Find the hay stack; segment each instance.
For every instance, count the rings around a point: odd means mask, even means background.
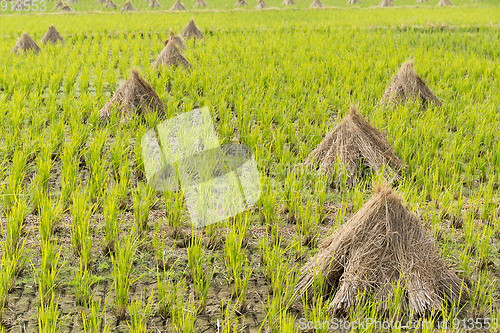
[[[159,2],[156,0],[150,0],[149,4],[149,8],[153,9],[162,7],[164,6],[161,6]]]
[[[320,0],[314,0],[312,4],[311,3],[310,8],[324,8],[324,6],[321,2]]]
[[[111,0],[107,0],[105,5],[104,8],[112,8],[116,9],[117,7],[117,5]]]
[[[186,47],[181,38],[177,36],[175,36],[174,32],[171,28],[170,30],[170,34],[169,38],[164,42],[165,47],[167,45],[169,41],[173,41],[179,50],[184,51],[186,50]]]
[[[389,0],[382,0],[380,4],[379,3],[378,7],[394,7],[393,3]]]
[[[130,0],[129,0],[125,2],[121,10],[121,12],[128,11],[137,11],[137,9],[131,4]]]
[[[346,3],[349,4],[357,4],[362,2],[359,0],[350,0]]]
[[[206,7],[209,5],[203,0],[197,0],[197,1],[194,6],[195,7]]]
[[[99,4],[106,4],[106,0],[96,0],[96,3]]]
[[[66,2],[61,8],[61,10],[60,11],[64,13],[73,13],[75,12]]]
[[[404,165],[403,161],[398,157],[384,136],[359,114],[358,110],[353,106],[351,106],[349,115],[345,116],[340,124],[335,127],[331,132],[326,135],[317,148],[312,151],[306,159],[305,164],[320,168],[320,172],[330,177],[335,174],[335,160],[339,159],[346,169],[349,185],[352,185],[356,176],[364,170],[359,167],[367,167],[374,171],[384,170],[388,179],[397,179]]]
[[[430,0],[417,0],[417,4],[418,3],[428,2]]]
[[[448,0],[440,0],[440,3],[439,1],[438,6],[453,6],[453,4]]]
[[[177,0],[173,6],[170,10],[171,11],[185,11],[188,9],[179,1],[181,0]]]
[[[310,302],[313,297],[313,288],[314,272],[324,278],[327,292],[336,291],[328,311],[334,315],[349,315],[349,309],[367,300],[361,295],[370,296],[375,302],[379,302],[381,311],[386,313],[388,306],[387,301],[393,294],[392,285],[396,284],[399,278],[405,291],[400,304],[401,311],[411,311],[417,316],[441,310],[444,304],[456,304],[460,307],[466,304],[469,298],[466,285],[445,262],[439,255],[433,240],[426,232],[418,218],[404,207],[399,196],[385,185],[375,187],[375,192],[371,199],[347,222],[324,240],[317,255],[310,260],[303,268],[299,282],[296,286],[296,295],[306,292]]]
[[[142,78],[137,69],[133,68],[129,79],[118,88],[110,99],[99,112],[99,120],[106,121],[110,119],[110,111],[116,107],[121,114],[122,120],[126,121],[131,118],[134,113],[141,115],[143,115],[149,112],[156,112],[160,115],[164,115],[165,113],[163,104],[154,89]]]
[[[48,30],[43,37],[40,42],[42,44],[46,44],[48,43],[55,44],[58,42],[64,43],[64,40],[57,30],[54,25],[51,25],[48,29]]]
[[[294,5],[296,4],[294,0],[284,0],[282,4],[283,5]]]
[[[180,36],[186,40],[188,40],[191,38],[199,39],[203,39],[204,37],[200,30],[196,25],[193,19],[191,19],[187,25],[180,34]]]
[[[28,10],[28,7],[25,5],[28,5],[28,3],[25,4],[25,2],[21,0],[17,0],[14,5],[13,8],[17,10]]]
[[[172,66],[176,67],[180,65],[186,69],[189,69],[193,66],[189,62],[180,52],[176,44],[173,40],[169,40],[167,44],[161,52],[157,59],[153,62],[152,66],[156,68],[159,66]]]
[[[36,53],[35,54],[39,53],[41,49],[31,37],[25,32],[23,32],[21,36],[18,40],[12,51],[12,52],[17,53],[18,53],[23,50],[26,55],[29,51]]]
[[[258,9],[263,9],[268,8],[267,4],[262,0],[258,0],[258,4],[253,8]]]
[[[62,8],[64,5],[64,3],[60,0],[55,4],[55,5],[52,11],[58,10]]]
[[[247,2],[244,0],[237,0],[237,1],[234,6],[236,7],[241,6],[248,6]]]
[[[415,101],[419,98],[425,110],[427,106],[428,102],[433,102],[438,106],[442,106],[441,102],[426,85],[423,79],[416,74],[413,69],[413,61],[408,61],[401,66],[401,68],[393,78],[390,85],[383,94],[381,102],[384,104],[392,104],[393,108],[400,104],[404,104],[409,100]]]

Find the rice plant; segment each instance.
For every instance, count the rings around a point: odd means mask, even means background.
[[[187,250],[188,262],[192,280],[194,284],[196,295],[199,301],[199,311],[204,312],[206,308],[208,297],[208,289],[212,281],[213,275],[213,267],[210,263],[211,259],[209,254],[205,251],[201,245],[201,236],[193,233],[193,235]]]
[[[71,241],[73,250],[83,261],[84,266],[88,268],[91,263],[92,251],[91,227],[91,223],[90,219],[96,209],[96,205],[88,203],[88,197],[82,191],[77,191],[73,194],[72,199],[73,203],[71,209]]]
[[[130,320],[127,324],[129,328],[130,332],[137,333],[148,333],[148,322],[149,318],[152,313],[151,303],[153,298],[153,294],[152,292],[148,299],[149,300],[143,299],[143,292],[141,289],[141,294],[139,299],[135,300],[130,303],[128,307],[128,311],[130,315]]]
[[[132,284],[135,280],[131,276],[131,271],[134,258],[138,246],[138,242],[132,232],[130,235],[122,234],[118,239],[118,241],[115,245],[115,252],[111,256],[113,268],[113,283],[115,298],[115,314],[118,319],[124,319],[126,314],[128,303],[129,305],[129,291]]]

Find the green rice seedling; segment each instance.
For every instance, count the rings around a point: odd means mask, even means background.
[[[298,214],[300,210],[301,201],[300,194],[301,193],[300,188],[300,183],[297,178],[297,175],[293,173],[288,173],[285,179],[285,182],[283,196],[283,202],[288,212],[288,221],[294,224],[298,217]]]
[[[221,306],[223,310],[224,308],[224,316],[222,326],[222,332],[227,333],[234,333],[238,332],[238,321],[239,317],[234,317],[233,315],[238,309],[240,307],[238,301],[236,301],[233,306],[231,299],[228,302],[228,304],[224,305],[224,301],[222,298],[221,302]],[[219,331],[219,327],[218,325],[218,329]]]
[[[78,181],[78,163],[80,156],[77,152],[78,149],[77,144],[74,140],[69,143],[65,143],[63,147],[61,159],[62,164],[61,173],[61,197],[66,208],[70,203],[71,199],[73,193],[77,187]]]
[[[476,281],[474,281],[471,288],[469,292],[471,311],[471,316],[474,318],[485,318],[491,314],[489,312],[490,308],[490,302],[494,302],[495,298],[494,293],[496,289],[496,284],[495,280],[491,277],[491,273],[487,271],[482,271],[477,277]]]
[[[298,333],[299,331],[299,327],[295,327],[297,326],[295,324],[297,315],[292,315],[287,313],[286,311],[282,311],[280,314],[279,323],[279,331],[283,333]]]
[[[222,241],[223,236],[221,230],[223,228],[221,224],[219,223],[216,223],[208,225],[205,228],[205,233],[206,247],[210,249],[214,249],[216,248],[223,243],[223,239]]]
[[[118,192],[118,199],[119,207],[122,208],[126,206],[126,200],[127,198],[130,185],[130,163],[129,161],[125,159],[119,169]]]
[[[317,237],[318,236],[315,230],[320,220],[319,213],[314,210],[314,197],[308,197],[305,203],[305,207],[300,211],[298,215],[300,217],[296,220],[297,226],[297,233],[304,245],[310,245],[314,244]]]
[[[193,297],[188,297],[188,299],[181,302],[181,306],[177,307],[174,307],[171,309],[172,313],[171,315],[172,319],[172,327],[175,332],[180,333],[195,333],[196,329],[195,322],[196,324],[197,307]]]
[[[141,294],[139,299],[131,302],[132,303],[128,306],[128,310],[130,315],[130,322],[127,322],[127,324],[131,333],[147,333],[148,320],[152,313],[151,303],[153,298],[153,291],[152,291],[148,301],[143,300],[143,294],[141,289]]]
[[[71,219],[72,228],[71,233],[71,240],[73,249],[76,255],[80,256],[84,263],[85,267],[89,267],[91,259],[92,241],[90,231],[91,226],[90,223],[90,219],[96,209],[96,205],[89,203],[86,195],[80,191],[76,191],[72,196],[73,200],[71,211],[72,218]]]
[[[12,277],[14,273],[15,267],[13,264],[15,264],[15,262],[6,258],[5,253],[2,253],[2,260],[0,263],[0,324],[2,321],[2,314],[4,310],[8,304],[8,297],[9,291],[12,287]]]
[[[172,269],[175,266],[173,266],[162,276],[157,268],[158,294],[158,312],[162,318],[171,318],[173,315],[172,311],[176,307],[181,307],[186,287],[186,283],[185,278],[181,279],[177,281],[174,280],[174,273]]]
[[[59,320],[58,316],[59,316],[58,302],[55,298],[55,292],[50,299],[50,301],[46,303],[40,298],[40,304],[38,307],[38,313],[37,317],[38,323],[38,328],[39,332],[43,332],[52,333],[61,332],[62,322],[63,324],[64,320]]]
[[[111,332],[111,327],[109,322],[107,321],[106,306],[109,299],[109,294],[101,309],[101,299],[97,302],[93,301],[88,308],[87,311],[82,311],[81,315],[82,315],[83,328],[85,333],[107,333]]]
[[[41,197],[46,196],[49,191],[48,187],[48,183],[50,178],[50,171],[52,167],[51,150],[51,146],[43,145],[39,156],[37,160],[37,171],[33,178],[31,183],[32,189],[32,199],[33,205],[36,211],[38,211],[41,203]]]
[[[129,152],[129,138],[126,132],[118,131],[115,136],[113,144],[111,146],[110,150],[111,166],[117,180],[120,178],[119,172],[121,167]]]
[[[95,134],[93,141],[86,151],[85,154],[85,159],[86,165],[90,173],[89,193],[88,193],[91,202],[95,202],[96,199],[102,198],[104,189],[102,185],[106,183],[107,176],[108,176],[106,168],[107,153],[103,154],[103,147],[108,135],[108,131],[106,129]]]
[[[119,210],[118,203],[119,198],[118,187],[115,185],[111,185],[106,187],[106,203],[103,207],[104,223],[105,230],[104,237],[105,241],[104,248],[107,253],[114,253],[114,245],[115,241],[118,237],[118,214]]]
[[[353,189],[349,191],[350,195],[350,201],[352,204],[352,210],[353,212],[357,212],[363,206],[364,202],[364,195],[366,188],[366,184],[364,181],[361,181],[357,182]]]
[[[20,150],[16,150],[13,156],[11,168],[10,166],[9,171],[9,175],[7,179],[7,182],[4,188],[2,197],[3,203],[4,214],[7,215],[12,207],[15,203],[17,198],[21,195],[22,191],[22,183],[25,177],[27,159],[27,155]]]
[[[401,279],[401,275],[398,280],[392,284],[392,293],[389,294],[389,298],[387,300],[387,320],[392,321],[400,321],[403,315],[401,307],[402,302],[405,295],[405,283]]]
[[[61,204],[59,200],[53,203],[48,195],[44,195],[41,199],[39,213],[39,230],[41,241],[50,241],[52,237],[52,232],[54,223],[60,219],[62,212],[62,208]]]
[[[199,301],[199,312],[205,312],[208,299],[208,290],[213,278],[213,266],[210,265],[211,260],[211,256],[206,253],[201,245],[201,237],[193,233],[193,237],[187,250],[190,273],[193,280],[196,295]]]
[[[491,248],[491,243],[490,241],[494,230],[493,226],[488,225],[484,225],[482,234],[478,235],[477,249],[477,253],[479,264],[480,269],[486,268],[488,264],[488,258],[490,254]]]
[[[247,262],[247,258],[245,252],[242,248],[246,228],[241,223],[238,225],[234,223],[230,225],[227,231],[226,237],[224,257],[224,263],[226,267],[228,278],[228,285],[232,290],[232,297],[236,298],[237,297],[244,301],[245,299],[248,285],[248,281],[251,274],[251,270]]]
[[[273,187],[267,191],[261,194],[260,200],[260,206],[261,218],[262,222],[266,224],[269,228],[276,220],[275,215],[275,208],[277,204],[277,197],[278,193]]]
[[[12,258],[22,250],[20,249],[25,247],[21,240],[22,232],[24,221],[26,214],[27,205],[25,197],[19,197],[14,200],[11,208],[6,216],[5,230],[2,222],[0,225],[2,228],[3,241],[2,245],[4,253],[6,254],[8,258]]]
[[[130,276],[135,253],[138,246],[138,242],[135,237],[133,232],[129,235],[122,234],[119,238],[119,242],[115,244],[115,253],[111,255],[111,258],[113,266],[113,282],[115,297],[115,314],[119,320],[125,318],[127,307],[129,300],[129,293],[130,287],[134,281]]]
[[[80,259],[80,265],[79,269],[72,271],[73,279],[72,283],[75,289],[76,301],[78,305],[88,308],[93,305],[93,292],[92,288],[94,284],[98,282],[98,277],[94,276],[85,263],[84,259]]]
[[[136,228],[139,234],[142,234],[147,228],[148,219],[150,210],[154,206],[155,202],[154,194],[155,194],[154,190],[150,187],[146,185],[139,185],[133,193],[134,217]]]
[[[164,199],[166,214],[167,221],[169,226],[173,229],[172,237],[176,238],[180,235],[179,233],[183,220],[183,201],[184,197],[182,189],[176,192],[164,192]]]
[[[60,267],[58,267],[61,250],[56,248],[56,245],[49,240],[42,240],[40,244],[41,250],[41,260],[39,272],[36,274],[40,297],[40,301],[47,305],[50,301],[54,293],[60,271]]]
[[[317,201],[317,205],[319,214],[319,218],[320,224],[322,224],[324,220],[325,216],[324,207],[326,199],[327,185],[326,179],[320,175],[318,175],[315,180],[314,187],[314,192],[316,196]]]

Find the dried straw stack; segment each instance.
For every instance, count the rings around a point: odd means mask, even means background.
[[[403,64],[397,74],[393,78],[390,84],[384,93],[381,100],[381,104],[390,104],[394,107],[401,104],[405,104],[408,101],[416,101],[417,99],[421,101],[424,109],[426,108],[429,102],[434,102],[437,106],[441,106],[442,104],[438,97],[434,95],[432,91],[427,86],[423,79],[418,76],[413,69],[413,61],[408,61]]]
[[[403,161],[399,158],[386,139],[382,134],[367,121],[363,118],[355,107],[351,105],[350,114],[343,118],[341,123],[328,133],[318,146],[310,153],[305,162],[306,165],[319,166],[319,171],[330,177],[335,174],[335,162],[337,158],[346,169],[349,187],[353,184],[356,177],[364,171],[359,167],[367,167],[373,171],[383,170],[385,177],[389,180],[397,179],[399,177],[404,165]]]
[[[38,54],[41,50],[41,49],[31,37],[25,32],[23,32],[21,36],[17,41],[17,42],[12,51],[12,52],[17,53],[23,51],[25,55],[29,52],[34,52],[32,53]]]
[[[180,36],[186,40],[188,40],[191,38],[199,39],[203,39],[204,37],[202,33],[195,23],[193,19],[191,19],[187,25],[180,34]]]
[[[54,25],[51,25],[48,29],[48,30],[43,37],[40,42],[42,44],[46,44],[48,43],[55,44],[58,42],[62,42],[60,43],[64,44],[64,40],[57,30]]]
[[[169,40],[164,48],[161,52],[157,59],[153,62],[152,66],[156,68],[159,66],[171,66],[175,67],[179,66],[179,65],[188,70],[192,67],[188,60],[181,54],[174,40]]]
[[[156,112],[161,116],[165,114],[164,107],[162,102],[157,94],[148,82],[145,81],[140,75],[138,70],[134,68],[131,72],[130,78],[118,88],[110,99],[99,112],[99,118],[101,121],[105,121],[109,120],[111,111],[116,108],[121,114],[122,121],[127,121],[136,113],[140,115],[144,115],[149,112]]]
[[[186,49],[186,47],[184,43],[180,37],[175,35],[174,31],[171,28],[169,37],[164,43],[165,47],[169,41],[173,41],[177,47],[180,51],[185,51]]]
[[[179,1],[181,0],[177,0],[171,8],[170,11],[185,11],[188,9]]]
[[[314,0],[312,4],[311,3],[310,8],[324,8],[324,6],[320,0]]]
[[[439,256],[432,238],[427,234],[419,219],[402,205],[400,197],[386,185],[378,185],[371,199],[347,222],[338,229],[321,244],[319,252],[303,267],[299,281],[295,289],[295,304],[299,304],[297,295],[307,293],[308,302],[312,300],[315,288],[314,284],[315,276],[324,279],[326,287],[323,292],[330,293],[335,290],[335,295],[329,304],[329,312],[333,315],[348,315],[350,309],[370,299],[380,304],[381,313],[388,311],[388,299],[393,298],[393,286],[400,280],[404,293],[399,305],[401,311],[412,311],[416,316],[442,310],[444,304],[455,304],[461,307],[469,301],[466,284],[446,264]]]

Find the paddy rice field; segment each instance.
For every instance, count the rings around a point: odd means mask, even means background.
[[[434,323],[421,331],[445,331],[438,323],[447,320],[456,331],[482,326],[486,331],[500,331],[499,285],[500,269],[500,7],[497,1],[452,0],[454,7],[437,7],[437,0],[421,4],[408,0],[395,0],[394,8],[375,8],[379,1],[364,0],[354,7],[338,0],[324,0],[325,9],[313,10],[305,0],[290,8],[275,0],[269,0],[270,10],[253,10],[256,0],[248,0],[249,8],[237,9],[225,0],[208,1],[208,9],[193,10],[194,0],[185,0],[187,12],[168,12],[174,2],[158,1],[165,7],[151,11],[143,0],[136,0],[137,13],[109,10],[90,0],[71,5],[76,12],[69,15],[51,11],[56,2],[46,1],[46,11],[12,11],[10,1],[0,13],[0,247],[0,332],[326,332],[328,327],[302,324],[333,321],[329,310],[332,294],[316,294],[312,303],[290,304],[303,265],[318,252],[321,242],[347,222],[369,199],[382,175],[368,172],[349,185],[341,170],[330,178],[301,166],[309,154],[355,105],[362,116],[384,135],[405,166],[398,181],[390,184],[435,242],[438,253],[466,285],[469,301],[465,309],[452,308],[416,318]],[[254,151],[260,177],[261,198],[249,209],[223,221],[192,230],[182,191],[162,192],[148,188],[141,145],[143,134],[161,122],[205,105],[209,109],[219,143],[243,143]],[[163,101],[165,115],[137,116],[125,124],[116,116],[104,125],[98,120],[98,113],[135,67]],[[443,106],[409,103],[392,108],[378,103],[402,63],[413,59],[414,69],[441,101]],[[178,67],[152,67],[172,29],[177,35],[193,18],[205,38],[187,41],[183,55],[192,65],[191,71]],[[38,43],[52,23],[65,40],[64,44],[42,45],[39,54],[11,52],[24,31]],[[359,303],[344,319],[352,322],[380,316],[375,302]],[[369,325],[355,332],[379,332],[377,326]],[[395,318],[412,319],[412,313],[397,313]]]

